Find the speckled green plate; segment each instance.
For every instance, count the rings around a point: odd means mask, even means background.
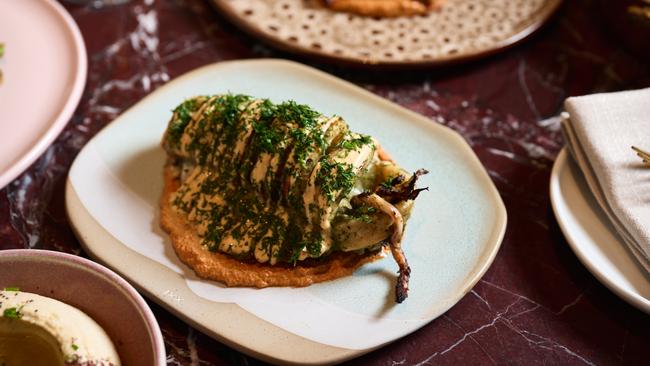
[[[497,252],[506,226],[505,208],[488,175],[468,145],[457,133],[335,77],[296,63],[277,60],[226,62],[205,66],[177,78],[145,98],[118,118],[86,145],[73,164],[68,180],[66,202],[72,224],[88,253],[121,274],[152,299],[202,331],[239,350],[272,362],[314,364],[338,362],[366,353],[416,330],[446,311],[464,296],[488,268]],[[394,303],[393,289],[397,268],[391,257],[362,267],[353,276],[304,288],[226,288],[217,283],[200,279],[177,259],[166,235],[159,227],[158,201],[162,188],[162,169],[165,157],[159,143],[173,107],[186,98],[200,94],[224,93],[228,91],[269,98],[277,102],[290,99],[307,104],[328,115],[337,114],[345,118],[353,130],[375,136],[398,163],[410,171],[425,167],[432,173],[422,178],[421,184],[430,188],[418,198],[404,238],[405,251],[412,268],[409,298],[400,305]]]

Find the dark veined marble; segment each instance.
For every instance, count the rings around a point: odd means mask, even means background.
[[[510,219],[503,244],[489,272],[455,307],[419,331],[349,363],[357,365],[494,364],[647,364],[650,354],[650,317],[617,298],[585,269],[570,250],[551,211],[548,194],[549,175],[555,157],[563,145],[557,117],[567,96],[650,86],[650,62],[647,58],[647,35],[618,15],[627,1],[568,0],[546,27],[522,44],[488,59],[441,69],[375,71],[327,65],[271,49],[237,30],[204,0],[132,0],[125,5],[97,8],[65,4],[83,32],[89,56],[89,75],[83,98],[65,130],[32,167],[0,192],[0,248],[45,248],[83,255],[65,216],[63,187],[68,169],[78,151],[93,135],[145,95],[176,76],[201,65],[224,60],[265,57],[284,57],[304,62],[341,77],[463,134],[485,165],[506,203]],[[165,337],[169,365],[254,365],[263,363],[241,354],[200,333],[152,303]]]

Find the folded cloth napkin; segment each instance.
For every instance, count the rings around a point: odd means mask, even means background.
[[[592,192],[622,238],[643,267],[650,272],[650,167],[644,165],[630,146],[636,146],[646,151],[650,151],[650,88],[639,90],[582,96],[568,98],[565,103],[566,114],[562,124],[563,130],[569,151],[581,169]]]

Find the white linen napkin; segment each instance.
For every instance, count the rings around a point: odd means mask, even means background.
[[[565,108],[568,113],[563,120],[562,126],[569,150],[582,171],[592,192],[622,238],[643,267],[650,272],[650,167],[643,164],[641,160],[630,147],[635,146],[650,152],[650,88],[638,90],[567,98]]]

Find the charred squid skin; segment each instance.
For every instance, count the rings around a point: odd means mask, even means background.
[[[390,203],[396,203],[407,200],[414,200],[418,197],[419,193],[425,190],[428,190],[428,187],[416,189],[415,185],[419,177],[430,173],[425,169],[418,169],[406,182],[404,176],[400,175],[396,176],[390,183],[390,187],[388,188],[381,185],[374,191],[376,193]]]
[[[408,296],[408,287],[410,276],[411,269],[406,260],[407,259],[403,259],[406,264],[405,269],[399,269],[398,272],[399,273],[395,288],[396,300],[397,303],[402,303]]]
[[[401,303],[408,297],[408,284],[410,277],[410,268],[401,246],[402,236],[403,238],[404,221],[402,215],[396,207],[375,193],[366,192],[355,197],[360,201],[388,215],[393,221],[392,225],[393,231],[390,238],[390,247],[392,255],[399,267],[399,273],[396,285],[396,302]]]

